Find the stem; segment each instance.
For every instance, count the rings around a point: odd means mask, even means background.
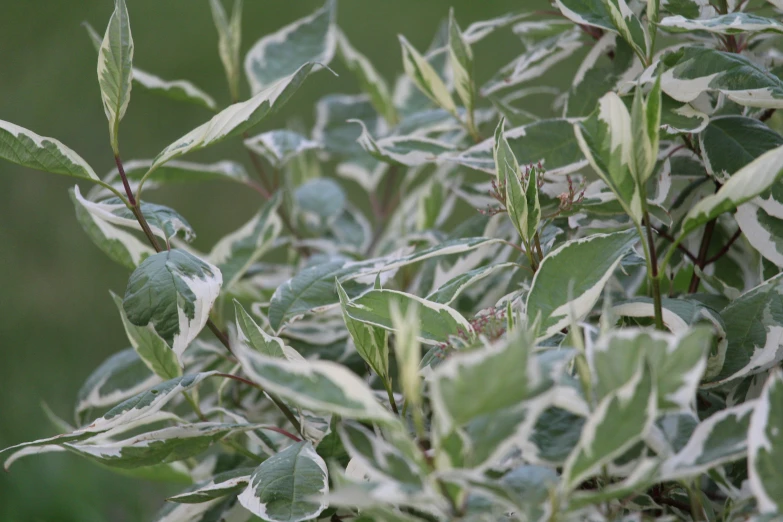
[[[304,437],[300,424],[293,413],[287,406],[274,396],[270,394],[268,394],[270,398],[296,429],[299,434]],[[218,373],[214,375],[231,379],[241,382],[257,389],[264,393],[266,393],[262,386],[259,385],[254,382],[236,375],[223,373]]]
[[[383,379],[388,398],[393,412],[399,415],[399,411],[394,397],[391,383],[388,379]]]
[[[720,251],[710,258],[705,261],[705,266],[715,263],[717,261],[726,254],[737,239],[741,236],[742,232],[739,228],[726,244],[722,247]]]
[[[675,238],[668,233],[668,232],[661,228],[653,226],[653,230],[660,236],[674,244],[676,242]],[[680,250],[688,259],[695,263],[697,259],[695,255],[690,252],[683,244],[677,243],[676,248]]]
[[[705,267],[710,244],[716,225],[718,219],[713,219],[706,224],[702,239],[696,264],[701,270]],[[691,279],[688,292],[692,294],[698,291],[700,279],[695,270]]]
[[[540,241],[540,237],[538,232],[537,231],[534,237],[535,245],[535,247],[540,261],[543,261],[544,257]]]
[[[650,281],[652,287],[656,328],[660,330],[664,330],[662,315],[662,308],[660,284],[660,280],[655,242],[652,230],[652,227],[648,210],[644,209],[644,217],[647,233],[647,240],[649,251],[649,262],[651,270]]]

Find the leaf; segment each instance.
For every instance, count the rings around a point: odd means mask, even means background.
[[[224,237],[216,243],[208,257],[209,262],[216,265],[226,282],[223,288],[232,289],[236,284],[247,272],[250,267],[255,263],[270,249],[282,230],[282,222],[277,212],[283,198],[278,194],[265,203],[259,212],[240,228]]]
[[[699,31],[705,31],[713,34],[730,35],[746,33],[768,32],[783,33],[783,23],[776,20],[744,12],[734,12],[707,19],[688,19],[681,15],[666,17],[659,22],[659,26],[669,32],[677,33]]]
[[[737,210],[735,217],[737,224],[750,245],[756,250],[767,260],[779,267],[783,264],[783,246],[780,239],[783,235],[783,229],[781,229],[781,205],[780,200],[781,194],[777,194],[777,187],[775,186],[769,198],[758,197],[740,206]]]
[[[689,411],[694,409],[696,392],[705,369],[707,354],[712,338],[711,329],[702,327],[683,332],[677,336],[662,332],[627,329],[612,332],[599,338],[597,342],[587,346],[587,357],[593,376],[592,387],[598,398],[602,398],[620,387],[632,377],[641,360],[646,360],[652,370],[655,388],[657,392],[657,408],[659,412],[672,411]]]
[[[783,145],[783,136],[774,131],[758,120],[742,116],[731,116],[713,117],[699,137],[702,154],[707,171],[719,181],[724,183],[731,176],[766,152],[779,147]]]
[[[212,97],[189,81],[183,80],[168,81],[150,73],[144,71],[136,67],[131,67],[131,79],[134,84],[153,93],[178,101],[183,101],[204,107],[210,110],[217,110],[217,105]],[[104,40],[98,35],[88,22],[82,23],[93,41],[97,52],[100,52]]]
[[[253,473],[248,486],[238,497],[239,502],[250,512],[266,521],[281,522],[298,522],[315,518],[328,506],[323,498],[329,491],[326,463],[315,451],[311,442],[298,442],[266,460]]]
[[[426,300],[446,305],[451,305],[468,287],[485,279],[502,270],[515,269],[519,266],[514,263],[499,263],[501,264],[487,265],[474,269],[452,278],[426,297]]]
[[[136,326],[129,321],[123,308],[122,298],[110,291],[113,299],[118,309],[127,335],[131,345],[144,363],[153,373],[166,380],[172,379],[182,375],[182,364],[177,355],[155,331],[150,325],[143,327]]]
[[[449,58],[454,77],[455,88],[466,110],[471,118],[475,105],[475,85],[473,79],[473,53],[469,43],[465,40],[461,31],[456,21],[453,8],[451,8],[449,18]]]
[[[707,114],[696,109],[691,104],[681,104],[664,93],[661,98],[662,103],[661,122],[661,129],[668,134],[694,133],[699,133],[703,131],[711,120]]]
[[[337,29],[334,22],[336,17],[336,0],[327,0],[324,6],[314,13],[262,38],[253,45],[246,55],[244,66],[253,94],[257,95],[298,74],[308,64],[318,63],[324,66],[328,65],[334,56],[337,40]]]
[[[582,122],[574,125],[574,131],[581,150],[595,171],[617,196],[631,218],[637,223],[642,222],[642,209],[641,192],[634,174],[634,138],[632,134],[632,121],[630,113],[618,95],[611,92],[601,98],[597,112]]]
[[[601,294],[604,287],[625,254],[638,239],[634,229],[608,234],[598,234],[567,242],[550,253],[545,257],[533,279],[526,306],[527,314],[531,321],[540,320],[540,339],[548,338],[571,324],[570,315],[576,321],[580,321],[589,314]]]
[[[187,242],[191,242],[197,236],[190,225],[177,211],[165,206],[147,202],[141,202],[141,210],[153,234],[161,238],[168,244],[170,240],[181,233],[183,239]],[[75,190],[75,196],[80,204],[86,209],[97,219],[112,224],[130,228],[141,231],[142,229],[135,215],[122,200],[115,197],[96,202],[84,200]]]
[[[392,328],[396,332],[394,346],[397,364],[398,376],[403,395],[407,404],[411,404],[415,407],[420,407],[422,399],[421,392],[422,385],[419,370],[421,363],[421,346],[419,341],[420,333],[419,324],[417,320],[418,308],[411,305],[404,316],[396,306],[391,309]]]
[[[144,260],[130,277],[123,301],[123,307],[130,323],[142,327],[150,324],[179,357],[204,326],[209,318],[210,310],[219,293],[222,282],[222,276],[218,268],[201,260],[189,253],[178,249],[174,249],[155,254]]]
[[[583,47],[580,30],[571,30],[547,39],[528,49],[511,62],[504,66],[488,81],[481,88],[481,95],[488,96],[508,88],[514,86],[540,78],[545,73],[554,66],[570,57],[577,51]]]
[[[210,164],[181,161],[172,161],[159,167],[149,175],[146,184],[147,189],[170,184],[219,180],[226,180],[244,184],[250,179],[244,167],[237,162],[225,160]],[[150,170],[153,164],[153,160],[134,160],[124,163],[124,170],[132,188],[136,188],[139,182]],[[115,167],[104,179],[106,183],[110,184],[119,190],[123,190],[123,185],[118,171]],[[91,192],[91,199],[97,199]]]
[[[338,55],[350,72],[356,76],[361,89],[369,96],[369,100],[377,111],[390,125],[394,125],[398,118],[387,84],[369,60],[352,46],[343,32],[338,30],[337,47]]]
[[[208,481],[203,482],[185,492],[167,498],[167,501],[172,502],[190,504],[206,502],[216,498],[237,494],[244,490],[249,482],[254,469],[252,468],[240,468],[234,470],[218,473]]]
[[[404,36],[398,35],[402,49],[403,65],[406,75],[412,80],[416,87],[437,105],[453,115],[457,115],[457,109],[449,90],[434,68],[407,40]]]
[[[77,395],[75,414],[78,423],[82,424],[92,410],[106,408],[117,404],[144,391],[161,382],[158,376],[152,373],[133,348],[128,348],[112,355],[93,371],[81,387]]]
[[[284,129],[266,132],[245,140],[244,145],[254,152],[267,159],[273,168],[278,169],[282,168],[288,162],[303,152],[321,148],[321,144],[310,140],[298,133]]]
[[[129,269],[134,269],[144,260],[156,252],[144,242],[140,241],[136,236],[111,224],[104,219],[101,212],[94,208],[95,204],[82,197],[77,185],[70,192],[70,196],[75,208],[77,219],[84,230],[96,246],[105,253],[111,259]]]
[[[783,476],[780,469],[776,464],[778,460],[776,454],[782,446],[781,441],[783,422],[780,417],[783,410],[783,379],[780,370],[776,370],[768,378],[751,416],[748,438],[748,476],[751,490],[762,513],[780,513],[783,509]]]
[[[738,171],[714,194],[704,198],[692,207],[684,219],[682,226],[682,234],[686,234],[723,213],[730,211],[768,190],[783,174],[783,145],[763,154],[753,161]]]
[[[388,379],[389,371],[389,356],[388,333],[385,329],[359,321],[351,317],[349,310],[351,304],[350,299],[338,280],[336,284],[344,321],[358,353],[377,375],[384,379]]]
[[[661,62],[666,69],[661,75],[661,83],[663,91],[676,100],[686,103],[693,101],[703,92],[719,92],[741,106],[764,108],[783,108],[783,81],[743,56],[738,54],[724,52],[704,47],[685,47],[662,57]]]
[[[434,303],[410,294],[393,290],[380,290],[374,289],[352,300],[344,305],[344,314],[356,321],[386,330],[392,330],[394,326],[392,319],[392,308],[396,306],[403,315],[410,306],[417,306],[421,342],[428,344],[435,344],[447,342],[450,336],[456,336],[462,334],[468,335],[472,334],[472,328],[467,320],[455,310],[445,305]]]
[[[636,51],[641,56],[646,56],[651,45],[649,35],[645,27],[629,6],[626,0],[603,0],[604,5],[615,29]]]
[[[41,136],[31,131],[0,119],[0,158],[22,166],[57,174],[61,174],[98,182],[98,177],[90,166],[78,154],[56,139]]]
[[[673,480],[696,476],[722,465],[743,458],[747,453],[748,430],[752,413],[756,405],[753,400],[733,407],[729,407],[719,411],[698,424],[688,442],[679,452],[664,461],[660,474],[661,480]]]
[[[217,111],[218,107],[214,99],[208,94],[188,80],[175,80],[171,81],[165,80],[155,75],[148,73],[137,68],[133,68],[133,79],[134,83],[155,94],[161,95],[174,100],[186,102],[203,107],[213,111]]]
[[[316,226],[320,225],[324,222],[335,219],[344,211],[346,204],[346,195],[339,183],[329,178],[314,178],[298,186],[294,194],[294,199],[300,211],[304,212],[306,221],[312,216]]]
[[[100,86],[104,109],[109,123],[110,139],[115,156],[119,154],[118,135],[120,121],[124,116],[129,103],[133,76],[132,65],[134,45],[131,33],[128,13],[125,0],[115,0],[115,8],[111,17],[99,50],[97,73]]]
[[[376,159],[393,164],[411,167],[437,162],[441,155],[452,151],[456,148],[449,143],[425,137],[407,136],[392,136],[376,141],[369,133],[364,123],[359,120],[350,120],[348,121],[362,125],[362,132],[357,141],[365,151],[372,155]]]
[[[520,165],[536,165],[540,162],[550,175],[554,176],[572,173],[581,169],[587,165],[573,131],[573,124],[565,119],[544,120],[506,131],[505,136],[513,153]],[[495,174],[496,167],[493,159],[494,139],[490,138],[448,159],[473,169]]]
[[[190,152],[202,149],[225,139],[242,133],[251,128],[286,103],[298,89],[312,70],[314,63],[310,62],[303,65],[290,75],[282,78],[246,101],[231,105],[216,115],[208,122],[194,129],[163,149],[155,159],[150,169],[152,172],[170,160]]]
[[[349,296],[353,297],[369,287],[354,281],[359,278],[375,277],[379,273],[394,270],[407,265],[435,257],[464,253],[481,247],[499,243],[497,239],[474,237],[445,241],[436,246],[403,256],[394,255],[358,262],[334,261],[306,268],[277,288],[272,298],[269,311],[270,327],[277,332],[285,320],[310,311],[338,303],[339,299],[335,287],[335,278],[342,284]],[[352,280],[350,285],[345,283]]]
[[[225,72],[232,98],[237,101],[239,97],[240,64],[241,26],[243,0],[235,0],[231,18],[229,19],[223,7],[222,0],[210,0],[210,4],[213,20],[218,33],[218,51]]]
[[[262,386],[266,391],[303,408],[318,412],[330,413],[344,417],[387,423],[392,422],[395,418],[378,403],[372,390],[358,377],[343,366],[329,361],[316,360],[292,361],[267,357],[253,351],[246,351],[241,354],[240,361],[245,372],[252,380]]]
[[[575,488],[586,479],[599,472],[601,468],[620,456],[641,440],[651,428],[656,416],[656,391],[650,368],[647,364],[639,364],[629,381],[613,391],[600,401],[596,409],[588,418],[577,446],[571,453],[565,464],[563,475],[564,486],[570,490]]]
[[[268,335],[252,318],[245,310],[238,301],[234,300],[237,329],[240,340],[265,356],[291,360],[286,354],[294,349],[286,346],[282,339]]]
[[[564,16],[575,23],[585,25],[597,27],[607,30],[616,31],[605,3],[601,0],[556,0],[556,4]]]
[[[719,313],[725,322],[728,342],[725,361],[719,374],[709,381],[716,383],[728,382],[766,370],[783,360],[783,351],[780,346],[783,328],[779,325],[783,324],[783,275],[779,275],[744,293]]]

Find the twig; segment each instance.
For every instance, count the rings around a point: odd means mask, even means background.
[[[652,227],[655,232],[662,237],[672,243],[675,243],[675,238],[666,231],[660,227],[656,227],[653,225]],[[677,249],[681,251],[684,255],[694,263],[698,262],[696,256],[691,253],[685,246],[681,244],[677,244]]]
[[[701,269],[705,268],[707,256],[711,240],[717,223],[717,219],[713,219],[706,224],[702,239],[696,264]],[[691,279],[688,292],[692,294],[697,292],[700,282],[700,278],[695,270]]]
[[[716,262],[728,252],[736,240],[741,236],[742,232],[739,228],[725,245],[720,249],[720,251],[710,258],[705,261],[704,264],[705,267]]]

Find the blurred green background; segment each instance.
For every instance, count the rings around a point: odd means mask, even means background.
[[[129,273],[105,257],[90,241],[77,222],[67,192],[74,180],[0,162],[0,425],[0,447],[55,434],[40,406],[45,401],[56,413],[70,421],[76,392],[89,373],[108,356],[128,345],[108,290],[123,293]],[[22,2],[3,1],[0,10],[0,118],[59,139],[82,155],[100,175],[114,166],[96,76],[96,54],[80,23],[87,20],[102,34],[114,5],[111,0],[26,0]],[[68,454],[52,454],[21,460],[8,474],[0,473],[0,522],[148,521],[172,486],[124,478]],[[228,96],[207,0],[128,0],[135,45],[135,65],[168,80],[190,79],[225,105]],[[546,8],[546,0],[340,0],[338,21],[354,45],[367,55],[391,84],[402,67],[396,35],[402,32],[420,51],[426,48],[438,25],[452,5],[463,28],[472,22],[514,11]],[[249,219],[259,202],[256,196],[224,182],[149,193],[153,200],[178,208],[199,234],[194,246],[207,251],[217,238]],[[119,136],[124,160],[154,157],[164,146],[210,117],[207,111],[135,90]],[[245,0],[243,53],[260,37],[319,8],[321,0]],[[358,87],[337,63],[338,78],[322,71],[311,77],[283,111],[254,130],[280,128],[293,119],[312,124],[315,100],[327,93],[357,93]],[[475,46],[479,84],[523,49],[519,41],[507,30]],[[233,140],[188,158],[196,160],[246,159],[238,140]]]

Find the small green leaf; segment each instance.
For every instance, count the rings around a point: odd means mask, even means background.
[[[239,100],[240,61],[241,28],[243,0],[235,0],[230,20],[223,7],[222,0],[210,0],[210,4],[212,15],[218,34],[218,49],[233,100]]]
[[[273,168],[277,169],[281,168],[291,160],[305,151],[322,148],[320,144],[307,138],[299,133],[283,129],[266,132],[245,140],[244,143],[249,149],[267,159]]]
[[[279,338],[271,336],[264,332],[245,310],[238,301],[234,300],[235,311],[237,328],[240,339],[260,353],[268,357],[281,358],[286,358],[285,351],[285,343]]]
[[[389,358],[388,331],[377,326],[370,325],[352,318],[349,313],[350,299],[338,280],[336,284],[345,323],[357,351],[364,361],[383,379],[387,379],[389,370]]]
[[[762,513],[783,513],[783,475],[779,466],[778,453],[783,445],[783,418],[783,377],[779,369],[770,374],[751,417],[748,438],[748,472],[750,487]]]
[[[142,327],[150,324],[172,349],[179,357],[190,343],[198,334],[207,322],[211,308],[220,291],[222,276],[218,268],[182,250],[174,249],[155,254],[144,260],[130,277],[123,301],[123,307],[130,323]]]
[[[277,522],[298,522],[315,518],[328,506],[323,498],[329,491],[326,463],[317,453],[310,442],[297,442],[263,462],[253,473],[247,488],[238,497],[239,502],[250,512],[266,521]]]
[[[362,128],[362,132],[357,141],[365,151],[378,160],[397,165],[411,167],[438,162],[441,156],[454,151],[455,147],[450,143],[426,137],[412,136],[393,136],[376,140],[371,136],[363,122],[359,120],[349,120],[350,122],[359,124]]]
[[[448,88],[433,67],[407,40],[404,36],[399,35],[399,39],[401,44],[403,57],[403,64],[406,75],[411,79],[418,88],[424,94],[440,107],[444,109],[453,115],[457,115],[457,109]]]
[[[129,17],[125,0],[115,0],[115,8],[110,20],[99,50],[98,64],[97,71],[105,113],[109,122],[110,139],[115,156],[119,153],[118,135],[120,120],[124,117],[130,98],[133,74],[132,65],[134,45],[131,33]]]
[[[471,118],[475,105],[475,84],[473,80],[473,53],[469,43],[465,40],[461,31],[456,21],[453,8],[451,8],[449,18],[449,57],[451,66],[454,73],[454,80],[455,88],[466,110]]]

